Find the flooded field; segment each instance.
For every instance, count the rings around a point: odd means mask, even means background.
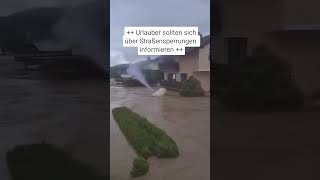
[[[111,180],[122,180],[131,179],[130,175],[133,159],[137,155],[128,143],[111,116],[108,112],[107,83],[103,80],[57,80],[31,79],[18,75],[15,71],[17,66],[12,59],[0,60],[0,136],[0,180],[10,179],[6,164],[5,155],[8,150],[18,145],[33,143],[45,142],[52,143],[104,173],[108,171],[108,153],[107,138],[108,116],[110,116],[110,136]],[[119,106],[126,106],[148,118],[153,123],[165,131],[175,140],[179,147],[180,155],[177,159],[161,159],[153,158],[149,159],[150,169],[148,174],[137,179],[155,180],[162,179],[190,180],[199,179],[204,180],[210,177],[210,101],[209,97],[195,98],[183,98],[171,92],[162,97],[151,97],[152,92],[146,88],[141,87],[129,88],[118,87],[113,85],[110,89],[111,94],[110,109]]]
[[[180,151],[180,156],[175,159],[164,159],[150,158],[148,161],[150,165],[150,171],[144,176],[136,179],[155,180],[164,179],[187,180],[201,179],[202,180],[210,179],[210,100],[208,97],[194,98],[183,98],[170,91],[166,96],[160,97],[155,97],[151,96],[152,92],[146,88],[142,87],[135,87],[127,88],[111,86],[111,108],[118,106],[125,106],[130,108],[134,111],[146,117],[153,123],[168,133],[176,142]],[[131,169],[133,158],[136,157],[134,150],[127,142],[125,138],[110,114],[111,120],[110,124],[111,130],[111,180],[120,180],[131,179],[129,173]]]

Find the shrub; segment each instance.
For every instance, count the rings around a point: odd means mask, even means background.
[[[99,175],[89,166],[71,157],[71,156],[49,144],[41,143],[42,144],[37,144],[18,146],[11,150],[7,152],[7,164],[13,180],[54,180],[68,180],[72,179],[83,180],[101,180],[105,178],[105,177]]]
[[[302,91],[296,84],[290,65],[270,52],[266,46],[262,45],[259,46],[253,51],[252,56],[237,64],[232,67],[232,76],[231,80],[228,84],[227,90],[223,94],[220,100],[221,100],[222,104],[231,109],[245,109],[268,110],[295,109],[299,109],[304,104],[304,96]]]
[[[149,166],[146,160],[142,157],[138,157],[134,159],[133,164],[133,168],[131,172],[130,173],[132,177],[138,177],[143,175],[147,173],[149,169]]]
[[[190,76],[190,78],[182,83],[181,89],[179,93],[182,96],[192,97],[199,96],[203,96],[205,95],[205,91],[202,89],[201,84],[197,79],[192,76]]]

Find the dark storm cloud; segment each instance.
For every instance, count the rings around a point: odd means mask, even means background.
[[[111,21],[110,25],[111,49],[110,56],[111,54],[111,60],[110,65],[113,65],[121,63],[138,61],[147,58],[143,56],[137,56],[137,52],[136,48],[122,48],[122,35],[124,26],[198,26],[200,31],[204,34],[208,34],[210,30],[210,0],[138,0],[111,0],[110,4],[111,8]]]

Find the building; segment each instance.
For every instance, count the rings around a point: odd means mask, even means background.
[[[166,64],[162,64],[162,68],[161,68],[164,72],[164,80],[174,80],[178,82],[182,82],[192,76],[199,80],[202,86],[205,91],[210,91],[210,62],[209,58],[210,46],[210,36],[208,35],[201,38],[201,46],[198,48],[186,48],[186,54],[183,56],[175,56],[170,58],[174,58],[174,62],[170,61],[169,60]]]
[[[180,82],[182,82],[192,76],[194,77],[201,82],[202,88],[206,91],[210,91],[210,62],[209,58],[210,46],[210,37],[209,35],[204,37],[201,40],[201,44],[200,48],[187,48],[186,50],[186,54],[183,56],[176,56],[176,62],[178,62],[179,66],[179,71],[176,75],[176,80]]]
[[[161,59],[158,66],[159,66],[159,69],[164,72],[164,80],[176,80],[176,73],[180,72],[179,71],[179,64],[175,61],[175,57],[173,56],[160,56],[159,59]]]
[[[241,1],[231,0],[216,0],[214,6],[218,14],[215,18],[220,18],[217,21],[220,26],[215,28],[213,58],[214,63],[234,63],[243,57],[251,54],[253,48],[262,43],[267,45],[269,49],[292,65],[296,80],[299,86],[303,89],[306,94],[311,94],[320,89],[320,84],[317,78],[320,74],[320,54],[318,50],[320,46],[320,11],[318,11],[318,1],[307,0],[302,2],[297,0],[245,0]]]

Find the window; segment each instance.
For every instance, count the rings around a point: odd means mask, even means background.
[[[238,62],[242,59],[247,56],[247,42],[248,38],[238,37],[234,37],[230,38],[226,38],[225,40],[226,50],[226,54],[228,61],[228,63],[233,63]]]
[[[180,74],[181,78],[181,82],[186,81],[188,78],[187,73],[182,73]]]
[[[168,80],[175,80],[176,78],[176,74],[172,73],[174,74],[168,74]]]

